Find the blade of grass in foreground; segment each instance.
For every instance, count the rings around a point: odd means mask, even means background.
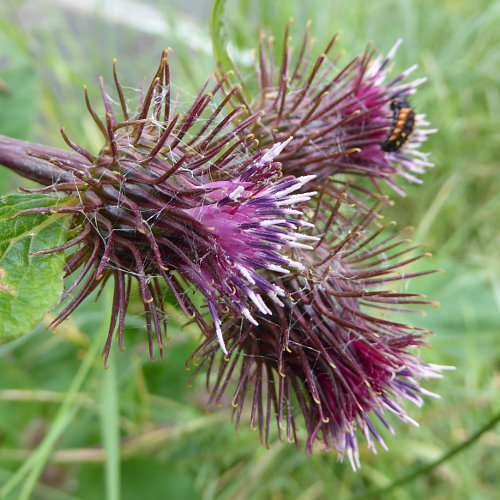
[[[106,495],[107,500],[119,500],[120,496],[120,439],[118,389],[116,371],[116,360],[112,353],[107,361],[108,366],[106,370],[103,374],[103,379],[101,395],[101,439],[105,452],[105,473]]]
[[[18,500],[26,500],[30,498],[39,476],[46,464],[58,439],[67,429],[80,406],[77,397],[93,365],[99,358],[99,352],[103,345],[108,334],[109,314],[103,316],[99,333],[94,339],[84,357],[48,432],[41,444],[0,490],[0,498],[7,499],[8,495],[12,494],[19,484],[23,483],[20,495],[14,498]],[[106,298],[102,297],[108,307],[103,306],[102,310],[111,311],[110,298],[109,293],[105,293]]]
[[[223,18],[226,0],[214,0],[211,11],[210,22],[210,31],[213,48],[213,53],[215,61],[223,73],[227,72],[234,69],[234,65],[226,49],[227,41],[227,35],[224,31],[224,25]]]
[[[83,500],[80,498],[60,491],[50,486],[39,484],[34,488],[34,497],[38,500]],[[0,468],[0,484],[4,484],[6,482],[11,478],[13,474],[9,471]]]

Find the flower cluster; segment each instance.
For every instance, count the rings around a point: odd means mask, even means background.
[[[390,203],[378,181],[382,180],[396,192],[403,193],[399,179],[422,183],[416,176],[432,165],[418,148],[434,130],[426,129],[425,115],[415,113],[408,99],[423,80],[403,83],[414,67],[386,83],[399,41],[385,58],[376,57],[369,51],[337,70],[337,60],[329,62],[327,57],[335,42],[335,36],[320,57],[311,63],[307,32],[294,65],[292,66],[287,28],[280,67],[274,66],[272,40],[261,39],[257,67],[258,95],[250,104],[241,93],[235,93],[236,102],[245,104],[250,113],[262,112],[262,119],[250,126],[262,147],[286,140],[291,142],[277,157],[286,175],[315,175],[314,185],[319,194],[306,204],[303,216],[314,228],[307,234],[318,239],[311,248],[298,250],[295,255],[306,271],[275,278],[275,283],[287,293],[282,305],[266,303],[272,314],[257,316],[257,325],[234,318],[224,323],[222,335],[229,352],[222,358],[212,333],[192,356],[197,366],[195,374],[208,366],[207,383],[211,394],[209,407],[221,404],[225,394],[233,386],[231,399],[237,428],[247,403],[251,425],[260,428],[261,440],[268,444],[271,422],[275,417],[279,430],[285,429],[287,439],[300,445],[300,427],[295,417],[301,412],[306,430],[306,451],[311,453],[316,442],[322,441],[326,449],[336,449],[340,460],[347,454],[354,470],[360,466],[356,430],[360,429],[373,451],[377,442],[387,448],[374,423],[374,418],[393,431],[383,412],[393,413],[403,421],[415,423],[403,410],[402,401],[406,399],[418,405],[423,404],[422,395],[436,396],[420,387],[418,379],[440,377],[444,368],[419,361],[415,348],[425,344],[426,331],[386,318],[390,311],[408,312],[417,310],[413,306],[431,304],[423,296],[401,292],[403,281],[429,273],[404,273],[401,268],[427,255],[421,254],[397,233],[387,231],[392,224],[381,225],[382,211]],[[358,185],[345,183],[346,173],[358,177]],[[368,189],[362,179],[367,177],[372,187]]]
[[[260,429],[262,440],[268,443],[271,421],[275,415],[279,429],[285,429],[287,439],[299,444],[295,414],[302,413],[307,432],[306,449],[310,454],[316,441],[322,440],[327,449],[335,448],[340,458],[347,454],[354,469],[360,466],[355,429],[359,428],[365,436],[370,447],[375,450],[374,440],[386,447],[372,420],[376,418],[392,431],[383,411],[395,414],[404,421],[413,422],[401,406],[401,401],[407,399],[420,406],[423,402],[421,395],[433,395],[420,387],[416,379],[440,377],[442,367],[423,363],[416,357],[415,348],[425,344],[426,332],[412,326],[386,319],[387,310],[408,311],[413,305],[430,304],[424,297],[396,290],[401,281],[429,273],[423,272],[403,275],[400,268],[427,255],[414,253],[415,247],[408,246],[408,240],[399,238],[403,232],[385,235],[389,225],[376,224],[378,202],[369,210],[344,191],[328,193],[324,192],[318,201],[319,210],[314,219],[315,225],[323,234],[311,250],[302,250],[300,258],[309,272],[282,277],[276,282],[288,292],[282,308],[269,303],[272,315],[258,317],[258,325],[246,325],[237,320],[227,321],[223,334],[229,353],[222,362],[214,336],[207,338],[192,357],[199,363],[198,372],[207,364],[209,368],[207,379],[211,392],[209,406],[219,405],[236,371],[240,371],[232,397],[237,427],[246,401],[250,405],[250,421]],[[328,220],[321,221],[320,212],[327,211],[331,206]],[[350,217],[339,212],[348,201]],[[370,309],[380,310],[381,314],[367,313]]]
[[[114,87],[120,104],[117,114],[101,79],[105,118],[98,116],[85,90],[86,107],[103,135],[105,145],[94,155],[62,135],[74,152],[35,149],[37,158],[53,169],[35,173],[44,193],[60,193],[64,201],[56,207],[31,209],[18,213],[55,211],[72,216],[67,243],[43,252],[66,252],[66,275],[76,275],[62,297],[66,302],[53,325],[66,319],[90,293],[110,280],[114,281],[114,296],[109,334],[102,356],[107,359],[114,336],[121,349],[132,281],[137,282],[144,311],[151,358],[155,339],[162,353],[167,326],[164,304],[167,293],[174,297],[183,313],[197,324],[204,338],[192,359],[199,363],[196,373],[207,366],[211,404],[218,403],[231,387],[237,427],[248,402],[251,424],[259,427],[262,440],[268,443],[272,416],[299,447],[302,433],[300,420],[305,424],[307,452],[321,439],[327,449],[336,449],[340,458],[347,454],[354,469],[359,466],[356,428],[360,429],[373,449],[375,441],[386,447],[374,423],[375,418],[391,430],[385,411],[412,423],[401,403],[406,399],[420,405],[426,392],[417,379],[438,377],[443,367],[421,363],[414,348],[425,344],[426,332],[387,317],[391,311],[404,312],[429,302],[419,295],[402,292],[402,281],[428,272],[402,272],[403,267],[422,257],[399,232],[393,233],[382,221],[383,209],[390,203],[382,184],[403,193],[399,180],[417,181],[430,163],[419,147],[430,132],[423,115],[416,114],[409,100],[419,82],[403,83],[411,70],[387,82],[396,46],[386,58],[376,58],[370,50],[338,70],[338,60],[329,60],[335,36],[318,59],[312,60],[307,31],[296,61],[292,64],[287,27],[281,65],[275,67],[272,44],[262,37],[257,68],[258,93],[254,99],[245,99],[239,86],[230,85],[227,74],[208,79],[184,114],[171,94],[168,52],[163,52],[160,65],[149,87],[142,92],[137,109],[131,113],[113,64]],[[186,291],[197,290],[204,300],[200,308]]]

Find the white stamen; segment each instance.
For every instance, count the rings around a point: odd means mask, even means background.
[[[305,266],[298,262],[290,259],[288,259],[288,265],[298,270],[304,271],[305,270],[306,270]]]
[[[280,196],[284,196],[299,189],[305,184],[316,177],[316,175],[310,175],[306,176],[302,176],[295,179],[295,183],[292,185],[280,191],[278,191],[273,195],[277,197]]]
[[[314,191],[313,192],[303,193],[290,196],[288,199],[281,202],[280,205],[289,205],[302,202],[307,201],[318,192]]]
[[[400,74],[400,78],[401,80],[405,78],[418,68],[418,64],[415,64],[405,70]]]
[[[264,302],[261,296],[256,294],[251,290],[247,292],[249,297],[252,301],[263,314],[272,314],[271,310],[270,310]]]
[[[254,285],[255,283],[255,281],[246,268],[240,265],[237,265],[237,267],[241,273],[247,280],[250,284]]]
[[[244,191],[244,187],[240,185],[230,194],[229,193],[229,198],[234,201],[238,199],[243,191]]]
[[[277,304],[281,307],[284,307],[284,304],[278,297],[274,292],[268,292],[268,296]],[[281,289],[281,292],[283,292],[282,295],[284,295],[284,293]]]
[[[213,317],[214,321],[216,330],[217,337],[218,339],[219,345],[224,354],[227,355],[228,353],[227,348],[226,350],[225,344],[222,333],[221,326],[221,322],[219,318],[217,317],[218,318]]]
[[[292,241],[286,245],[292,248],[296,248],[305,249],[309,250],[314,248],[313,246],[304,244],[305,243],[294,242]]]
[[[258,323],[252,316],[247,308],[242,308],[241,311],[242,315],[247,319],[253,324],[257,326],[258,324]]]
[[[267,227],[275,225],[279,223],[285,223],[289,221],[286,219],[278,218],[274,218],[276,219],[271,219],[263,220],[259,222],[259,226],[263,227]]]
[[[289,139],[280,143],[277,143],[267,151],[258,163],[263,164],[271,161],[277,156],[281,153],[281,152],[288,144],[293,138],[294,137],[290,137]]]
[[[403,41],[403,39],[401,38],[396,41],[396,42],[393,46],[389,51],[386,57],[386,59],[390,60],[393,59],[396,53]]]
[[[289,274],[290,272],[289,270],[277,265],[273,264],[270,264],[266,267],[270,270],[278,272],[285,274]]]

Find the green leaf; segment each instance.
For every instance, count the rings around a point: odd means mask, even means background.
[[[63,285],[62,281],[63,273],[64,256],[62,252],[46,255],[28,255],[34,252],[55,247],[65,243],[69,216],[58,214],[28,214],[13,218],[19,211],[31,208],[61,205],[61,199],[43,195],[23,194],[0,197],[0,341],[12,340],[31,330],[47,311],[54,307],[58,302],[62,293]]]

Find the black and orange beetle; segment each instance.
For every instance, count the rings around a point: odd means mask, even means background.
[[[394,152],[400,149],[405,143],[413,132],[415,121],[415,113],[411,105],[406,98],[396,98],[391,101],[390,107],[393,112],[393,121],[391,129],[387,137],[381,144],[381,149],[386,152]]]

